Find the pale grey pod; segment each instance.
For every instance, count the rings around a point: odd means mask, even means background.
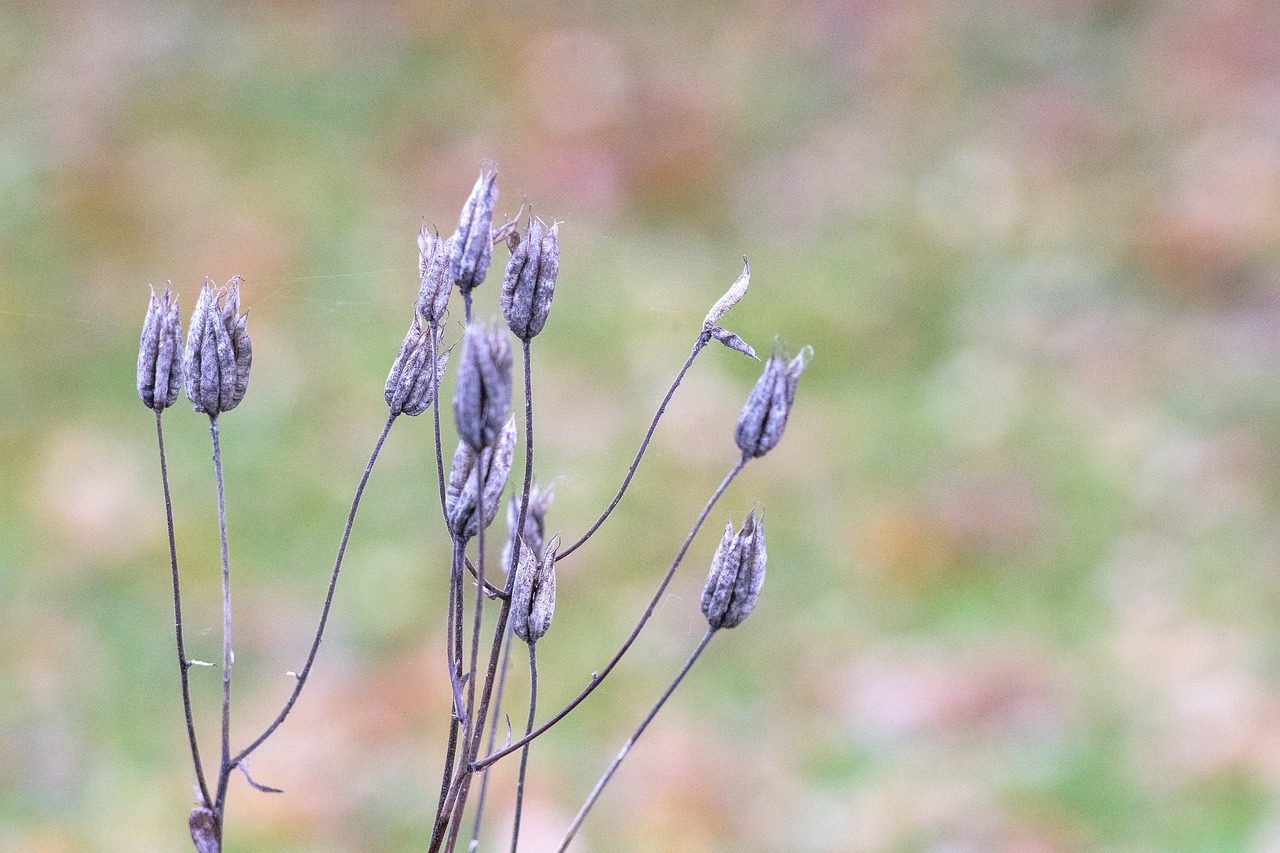
[[[191,319],[184,359],[184,370],[187,395],[195,410],[214,416],[232,409],[242,400],[246,391],[253,350],[247,332],[247,312],[239,316],[239,290],[240,278],[236,275],[225,286],[215,290],[212,282],[206,281]]]
[[[416,314],[388,377],[384,392],[384,396],[393,414],[416,416],[427,410],[434,400],[449,357],[449,352],[439,353],[441,331],[437,330],[435,342],[436,358],[434,375],[427,367],[431,359],[432,346],[429,329],[423,329],[420,315]]]
[[[545,517],[554,499],[554,486],[543,488],[534,482],[531,487],[523,532],[523,540],[534,553],[542,551],[545,535]],[[508,537],[503,547],[502,556],[502,567],[504,572],[510,570],[513,543],[519,518],[519,496],[513,494],[507,504],[507,517]]]
[[[478,451],[494,441],[509,413],[512,390],[512,351],[505,331],[496,327],[487,333],[482,324],[474,321],[466,326],[462,345],[454,401],[455,421],[460,438]]]
[[[720,342],[726,347],[746,355],[754,360],[759,360],[753,348],[737,335],[719,326],[715,326],[706,332],[712,338]]]
[[[736,627],[749,615],[756,605],[765,575],[767,556],[762,519],[757,521],[753,512],[748,514],[741,529],[736,534],[730,522],[727,527],[713,558],[701,601],[701,609],[713,629]]]
[[[453,282],[449,272],[450,253],[453,243],[453,237],[443,240],[436,234],[427,231],[424,225],[419,235],[421,284],[417,306],[418,313],[431,325],[438,325],[444,316],[452,290]]]
[[[189,816],[189,827],[192,839],[197,853],[221,853],[221,842],[220,835],[213,810],[204,806],[200,806],[192,810]]]
[[[526,643],[534,643],[545,635],[551,623],[554,612],[556,594],[555,557],[559,542],[557,537],[539,558],[527,542],[522,546],[511,593],[511,622],[513,632]]]
[[[496,169],[483,169],[464,206],[454,236],[449,258],[449,269],[453,280],[463,294],[467,294],[485,279],[491,261],[492,245],[492,218],[497,196]]]
[[[559,260],[558,239],[558,223],[547,230],[541,220],[534,216],[524,238],[515,246],[505,274],[501,296],[502,313],[513,333],[523,340],[530,340],[543,329],[550,309],[557,277]]]
[[[154,410],[162,410],[172,405],[176,400],[181,386],[183,373],[182,358],[182,328],[177,298],[167,286],[162,297],[157,297],[153,288],[141,335],[137,371],[137,390],[144,404]]]
[[[455,451],[446,489],[445,508],[447,522],[453,535],[460,538],[472,538],[479,533],[477,509],[482,507],[484,527],[488,527],[496,516],[514,457],[517,436],[514,416],[503,428],[494,444],[478,453],[463,440]],[[476,465],[482,466],[484,477],[483,500],[477,500]]]

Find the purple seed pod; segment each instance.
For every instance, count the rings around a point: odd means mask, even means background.
[[[542,638],[549,628],[554,612],[556,592],[555,557],[559,542],[558,537],[553,540],[540,557],[535,556],[536,552],[526,542],[521,548],[512,589],[510,610],[512,630],[521,640],[531,644]]]
[[[144,404],[149,408],[159,411],[171,406],[176,400],[182,383],[182,329],[177,298],[167,286],[162,297],[157,297],[153,288],[141,335],[137,371],[137,390]]]
[[[239,292],[240,276],[235,276],[224,287],[216,289],[207,279],[191,318],[184,358],[186,393],[195,410],[214,417],[236,407],[246,392],[252,356],[251,344],[247,332],[247,313],[239,314]]]
[[[517,436],[514,416],[503,427],[495,443],[478,453],[464,441],[459,443],[454,455],[446,491],[445,505],[446,519],[453,536],[460,538],[471,538],[478,534],[477,507],[482,505],[484,527],[488,527],[496,516],[513,460]],[[484,472],[484,489],[482,501],[477,500],[477,487],[475,469],[479,464]]]
[[[559,257],[558,242],[558,222],[547,229],[540,219],[533,217],[525,236],[514,248],[506,270],[501,296],[501,310],[513,333],[523,340],[530,340],[542,330],[550,308],[558,272]]]
[[[812,348],[807,346],[788,364],[776,353],[766,362],[763,374],[754,387],[741,413],[735,429],[735,441],[747,459],[762,456],[777,445],[784,431],[799,377],[812,354]]]
[[[498,172],[493,168],[483,168],[463,208],[453,240],[449,258],[449,268],[452,278],[463,294],[467,294],[485,279],[490,264],[492,249],[492,218],[497,196],[496,176]]]
[[[530,489],[528,510],[525,515],[523,534],[524,545],[520,550],[531,549],[534,554],[542,550],[545,536],[545,517],[554,499],[554,486],[549,486],[543,490],[536,482]],[[503,547],[501,562],[504,573],[509,570],[511,563],[511,550],[513,546],[516,527],[519,521],[519,496],[513,495],[507,503],[507,517],[508,537]]]
[[[732,628],[741,623],[755,607],[764,578],[767,557],[762,519],[757,522],[753,511],[746,518],[741,529],[735,534],[731,521],[727,526],[723,537],[715,553],[701,600],[701,608],[712,629]]]
[[[438,234],[428,232],[424,226],[419,234],[421,284],[417,306],[418,313],[431,325],[439,325],[448,305],[453,283],[449,273],[449,264],[453,238],[441,239]]]
[[[431,360],[432,346],[429,330],[423,329],[420,315],[416,314],[387,379],[384,395],[392,413],[416,416],[427,410],[434,400],[449,357],[449,351],[440,352],[441,329],[437,329],[434,349],[437,354],[434,375],[427,367]]]
[[[493,442],[509,413],[512,390],[512,352],[506,331],[496,327],[488,331],[477,321],[467,325],[463,338],[454,401],[455,420],[459,437],[477,451]]]

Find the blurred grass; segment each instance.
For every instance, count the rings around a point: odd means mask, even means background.
[[[784,443],[746,473],[711,521],[766,507],[772,565],[759,612],[715,645],[634,753],[584,834],[583,850],[1270,850],[1280,843],[1278,561],[1280,141],[1275,123],[1280,15],[1267,2],[813,3],[490,6],[489,11],[409,4],[8,4],[0,16],[0,555],[0,850],[181,850],[190,796],[171,652],[163,519],[150,420],[130,386],[146,285],[172,279],[189,311],[202,279],[244,275],[256,355],[250,395],[223,423],[237,604],[237,739],[271,717],[304,653],[351,490],[384,417],[379,391],[416,295],[414,233],[423,221],[448,231],[482,157],[501,164],[502,211],[527,201],[562,225],[562,275],[552,318],[536,349],[538,476],[558,479],[552,527],[574,536],[609,497],[704,312],[751,256],[753,290],[726,323],[764,352],[774,339],[816,348]],[[443,582],[426,423],[395,429],[355,530],[328,641],[296,716],[254,762],[254,776],[288,790],[282,798],[232,791],[228,850],[420,849],[449,695],[436,677]],[[718,348],[700,358],[611,530],[564,565],[556,625],[541,645],[545,708],[576,691],[622,637],[706,495],[733,461],[732,424],[757,368]],[[535,749],[527,848],[553,844],[602,766],[702,632],[695,604],[714,536],[706,537],[635,653],[586,710]],[[193,657],[217,659],[216,540],[205,425],[178,406],[166,419]],[[196,672],[203,730],[213,735],[217,684]],[[492,280],[479,295],[481,314],[496,311]]]

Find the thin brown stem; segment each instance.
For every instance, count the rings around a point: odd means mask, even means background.
[[[222,604],[223,628],[221,735],[221,762],[214,808],[215,818],[220,836],[224,818],[224,808],[230,774],[233,767],[230,752],[231,673],[233,658],[231,635],[231,610],[229,560],[223,473],[221,459],[218,423],[216,415],[210,415],[210,425],[216,485],[221,557]]]
[[[331,608],[338,578],[357,512],[365,489],[380,452],[396,418],[393,413],[388,419],[374,447],[355,492],[338,549],[318,624],[305,662],[301,670],[296,673],[294,687],[278,715],[256,739],[238,753],[231,762],[233,767],[245,759],[274,733],[288,716],[304,687],[318,653]]]
[[[189,686],[189,670],[191,666],[185,650],[179,575],[171,495],[167,473],[167,463],[162,426],[162,409],[157,407],[155,411],[157,436],[170,556],[172,580],[176,649],[179,667],[182,699],[187,732],[196,780],[202,806],[208,807],[212,805],[203,769],[194,725]]]
[[[605,786],[612,777],[633,746],[687,674],[711,640],[716,630],[709,627],[706,633],[671,684],[667,688],[632,735],[626,742],[594,787],[565,834],[556,853],[564,853],[588,813],[598,799]]]
[[[619,650],[603,669],[593,674],[592,679],[579,695],[546,722],[529,734],[500,750],[472,764],[472,770],[482,769],[517,750],[546,732],[576,708],[601,684],[630,648],[655,610],[694,539],[708,515],[724,492],[745,466],[749,459],[744,456],[733,467],[707,502],[678,552],[664,578],[637,624]]]
[[[620,487],[609,505],[585,533],[575,542],[557,553],[555,560],[562,559],[575,551],[588,540],[605,521],[620,502],[637,470],[668,404],[700,351],[706,346],[710,339],[709,333],[703,332],[699,337],[686,361],[674,379],[660,404]]]
[[[529,743],[522,748],[517,784],[511,844],[511,853],[516,853],[518,846],[524,791],[528,760]],[[528,643],[530,671],[530,702],[525,732],[526,736],[531,732],[535,722],[537,693],[537,679],[536,642]]]

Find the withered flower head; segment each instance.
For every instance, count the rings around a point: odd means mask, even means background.
[[[421,316],[415,313],[413,321],[394,363],[386,383],[384,395],[392,413],[416,416],[427,410],[434,400],[449,357],[449,351],[439,352],[442,330],[437,329],[433,348],[430,330],[422,328]],[[433,349],[436,355],[434,372],[429,369]]]
[[[525,515],[524,526],[522,533],[524,545],[520,550],[531,549],[535,553],[542,550],[545,534],[545,517],[554,499],[554,489],[552,485],[544,489],[535,483],[530,490],[528,510]],[[519,496],[513,494],[507,504],[507,517],[508,537],[504,545],[502,555],[502,569],[508,571],[511,564],[511,554],[519,518]]]
[[[176,401],[182,381],[182,331],[177,298],[167,286],[162,297],[157,297],[153,288],[141,335],[137,371],[137,390],[144,404],[149,408],[159,411],[169,407]]]
[[[221,843],[220,832],[212,809],[204,806],[199,806],[192,810],[189,816],[189,827],[192,839],[197,853],[221,853]]]
[[[452,278],[463,294],[467,294],[485,279],[491,261],[492,245],[492,218],[497,195],[496,168],[483,168],[463,208],[453,240],[449,258],[449,267]]]
[[[812,348],[807,346],[788,363],[776,352],[766,363],[762,375],[754,387],[741,413],[735,429],[735,441],[747,458],[763,456],[776,445],[782,436],[794,397],[798,379],[812,354]]]
[[[502,428],[496,442],[478,453],[464,441],[460,442],[455,452],[446,490],[445,507],[446,519],[453,536],[460,538],[472,538],[479,533],[478,509],[483,509],[483,524],[487,528],[495,518],[512,464],[517,436],[514,416]],[[478,465],[483,472],[483,500],[479,499],[475,471]]]
[[[421,284],[417,306],[418,313],[431,325],[438,325],[446,311],[453,283],[449,273],[449,264],[453,238],[441,239],[437,233],[427,231],[424,225],[419,234]]]
[[[251,344],[247,332],[247,313],[239,314],[239,292],[240,276],[235,276],[223,288],[217,288],[207,279],[194,311],[187,336],[184,362],[186,393],[195,411],[208,414],[212,417],[235,408],[243,398],[246,391],[252,356]]]
[[[701,608],[712,629],[731,628],[741,623],[755,607],[765,575],[766,555],[763,520],[756,520],[753,512],[748,514],[740,531],[735,533],[730,521],[715,553],[701,600]]]
[[[508,415],[512,391],[512,352],[506,331],[496,327],[487,332],[480,322],[473,321],[467,325],[463,338],[454,399],[455,421],[460,438],[477,451],[493,442]]]
[[[530,340],[542,330],[549,312],[556,282],[559,261],[558,238],[558,223],[554,223],[548,230],[539,218],[533,217],[523,239],[515,246],[506,270],[501,296],[502,313],[513,333],[523,340]]]
[[[521,547],[511,594],[511,606],[510,610],[512,629],[521,640],[531,644],[540,639],[548,630],[553,616],[556,594],[555,557],[559,542],[557,536],[539,557],[527,542]]]

